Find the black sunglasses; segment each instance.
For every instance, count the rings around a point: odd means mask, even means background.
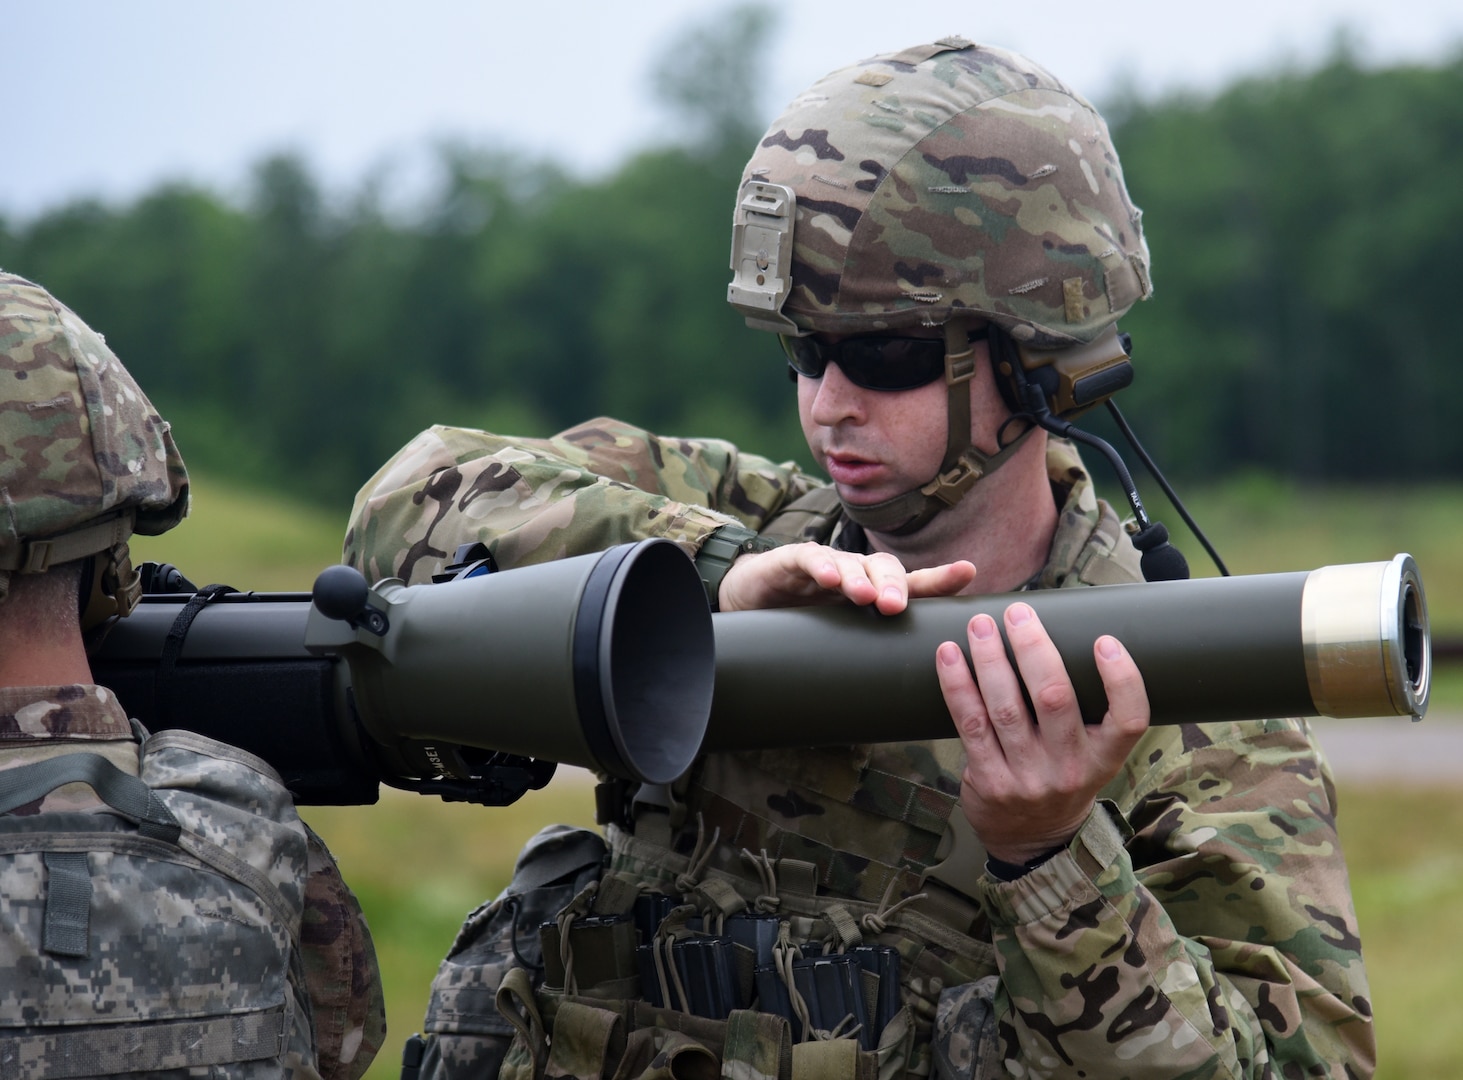
[[[829,362],[836,363],[849,381],[861,388],[877,391],[894,391],[918,388],[945,375],[945,341],[940,338],[918,338],[865,335],[849,337],[833,343],[825,343],[814,338],[778,335],[792,373],[814,379],[821,378]],[[987,337],[987,327],[978,327],[970,332],[971,341]]]

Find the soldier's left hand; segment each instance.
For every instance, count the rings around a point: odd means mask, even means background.
[[[937,651],[937,669],[943,695],[968,756],[962,780],[961,807],[990,855],[1007,863],[1022,864],[1070,841],[1087,818],[1101,789],[1116,775],[1148,725],[1150,710],[1142,677],[1129,653],[1114,637],[1102,636],[1093,644],[1097,667],[1110,707],[1100,724],[1085,726],[1064,662],[1030,605],[1018,602],[1005,609],[1004,625],[1017,666],[1013,670],[994,620],[986,614],[975,615],[967,626],[971,666],[954,642],[944,642]],[[1036,712],[1033,717],[1020,690],[1023,681]]]
[[[828,546],[807,542],[783,545],[761,553],[739,555],[721,582],[718,608],[723,612],[834,603],[847,600],[860,605],[873,604],[883,615],[903,612],[911,598],[954,595],[974,581],[976,570],[972,563],[963,561],[908,571],[896,556],[886,553],[863,554],[840,551]]]

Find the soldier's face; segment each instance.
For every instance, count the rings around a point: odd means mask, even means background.
[[[870,505],[895,496],[929,480],[941,464],[945,441],[946,390],[942,380],[905,391],[873,391],[854,386],[835,363],[829,365],[820,379],[798,376],[798,404],[803,432],[816,461],[834,483],[842,500],[853,505]]]
[[[853,505],[872,505],[924,484],[936,475],[944,455],[947,431],[947,391],[943,378],[909,390],[892,391],[870,390],[854,385],[836,363],[829,363],[820,378],[798,377],[798,407],[803,432],[816,461],[836,486],[842,500]],[[993,432],[1005,413],[994,384],[984,342],[977,342],[978,354],[975,377],[971,380],[973,436],[978,445],[994,444]]]

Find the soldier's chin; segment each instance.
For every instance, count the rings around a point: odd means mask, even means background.
[[[847,506],[864,508],[875,506],[897,496],[900,492],[889,492],[882,489],[872,489],[860,487],[855,487],[835,483],[835,489],[838,493],[841,501]]]

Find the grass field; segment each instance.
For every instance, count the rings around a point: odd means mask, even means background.
[[[1463,789],[1351,786],[1341,790],[1340,826],[1350,865],[1373,993],[1381,1052],[1379,1080],[1453,1080],[1463,1073],[1463,1027],[1447,1019],[1458,1015],[1456,957],[1463,952],[1463,800]],[[431,979],[465,912],[503,887],[523,840],[552,820],[590,825],[592,796],[581,772],[567,774],[508,808],[486,809],[387,791],[375,807],[305,808],[303,814],[329,841],[367,911],[382,960],[392,1034],[370,1078],[395,1077],[401,1040],[419,1026]],[[1387,559],[1400,550],[1413,553],[1423,571],[1435,633],[1463,637],[1463,488],[1305,491],[1254,478],[1193,497],[1190,504],[1235,573],[1306,569],[1331,563]],[[321,567],[336,560],[344,516],[230,490],[197,479],[195,517],[170,536],[137,541],[134,557],[174,562],[196,582],[225,581],[237,587],[264,590],[306,590]],[[1435,723],[1463,710],[1463,679],[1456,670],[1443,672],[1434,689]],[[1197,572],[1208,573],[1201,550],[1174,530]],[[1156,516],[1176,521],[1162,506]]]

